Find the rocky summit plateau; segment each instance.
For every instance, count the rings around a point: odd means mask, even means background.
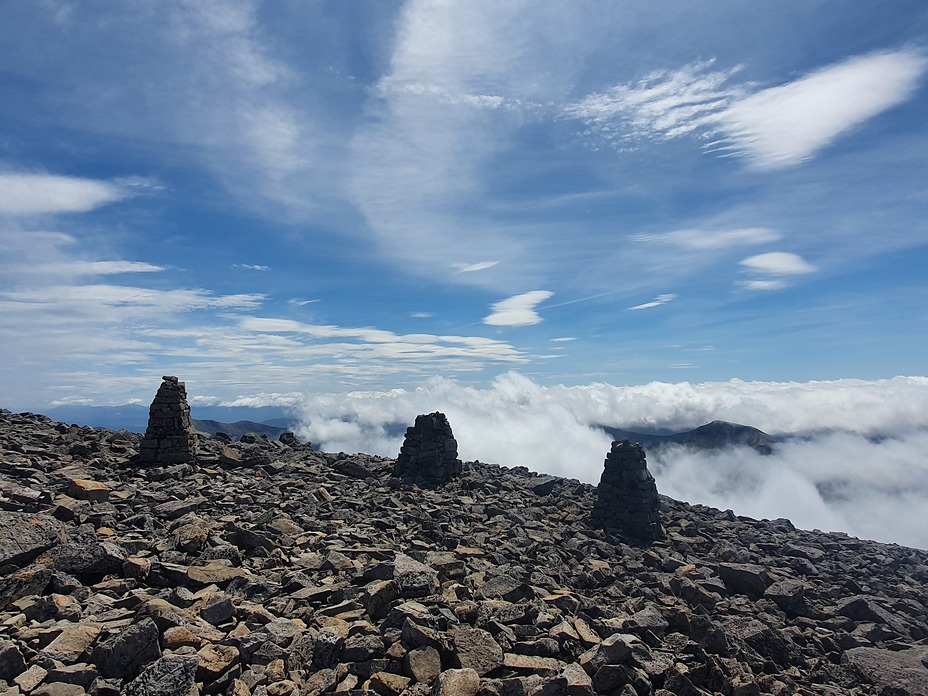
[[[511,696],[838,694],[928,695],[928,552],[836,534],[798,530],[787,520],[756,520],[658,495],[632,443],[618,443],[612,450],[609,499],[628,505],[623,479],[644,491],[647,525],[613,528],[602,520],[626,518],[592,511],[603,504],[592,485],[515,468],[457,460],[456,443],[437,413],[409,430],[404,462],[363,454],[323,453],[286,432],[277,441],[254,436],[186,438],[163,432],[189,416],[162,400],[147,435],[62,424],[38,415],[0,410],[0,693],[36,696],[164,696],[206,694],[301,696],[328,694]],[[435,444],[421,434],[434,423],[443,440]],[[639,467],[627,475],[617,468],[624,457]],[[440,476],[425,476],[429,461],[441,463]],[[180,398],[176,380],[167,386]]]

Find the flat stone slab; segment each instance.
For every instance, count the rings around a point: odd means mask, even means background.
[[[903,689],[913,696],[928,696],[928,647],[920,647],[902,651],[894,651],[876,648],[860,647],[847,650],[842,656],[842,663],[853,668],[863,677],[880,687],[898,689]]]

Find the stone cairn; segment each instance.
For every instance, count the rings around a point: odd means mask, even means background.
[[[594,526],[619,530],[633,540],[648,543],[663,537],[659,513],[660,503],[654,478],[648,470],[644,451],[640,445],[626,440],[612,442],[611,450],[606,456],[603,473],[597,491],[597,499],[591,516]]]
[[[197,453],[197,438],[192,425],[189,406],[187,402],[185,384],[173,376],[164,376],[163,381],[151,405],[149,420],[146,432],[140,443],[140,450],[136,462],[142,464],[168,464],[187,463],[195,461]]]
[[[417,416],[414,426],[407,428],[404,443],[396,460],[394,468],[394,476],[434,484],[446,483],[462,473],[462,463],[457,456],[457,444],[447,418],[441,411],[429,414]]]

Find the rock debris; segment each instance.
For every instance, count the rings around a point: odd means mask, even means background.
[[[295,440],[235,442],[202,437],[195,461],[132,463],[146,439],[135,434],[66,425],[38,415],[0,411],[0,693],[33,696],[227,694],[234,696],[305,696],[369,694],[384,696],[578,696],[799,694],[897,696],[928,693],[928,552],[836,534],[797,530],[786,520],[756,520],[659,497],[664,535],[646,548],[621,529],[590,524],[598,493],[590,484],[497,465],[463,462],[458,475],[441,486],[423,487],[396,477],[394,460],[371,456],[323,453]]]

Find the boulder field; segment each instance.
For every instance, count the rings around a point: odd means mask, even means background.
[[[838,694],[928,695],[928,552],[831,533],[798,530],[787,520],[758,520],[658,496],[660,529],[650,544],[594,521],[597,487],[516,468],[464,461],[436,486],[396,476],[394,460],[361,454],[323,453],[287,434],[278,441],[199,437],[193,461],[160,463],[141,435],[62,424],[39,415],[0,411],[0,693],[36,696],[230,694],[236,696],[317,696],[323,694],[510,696]]]

